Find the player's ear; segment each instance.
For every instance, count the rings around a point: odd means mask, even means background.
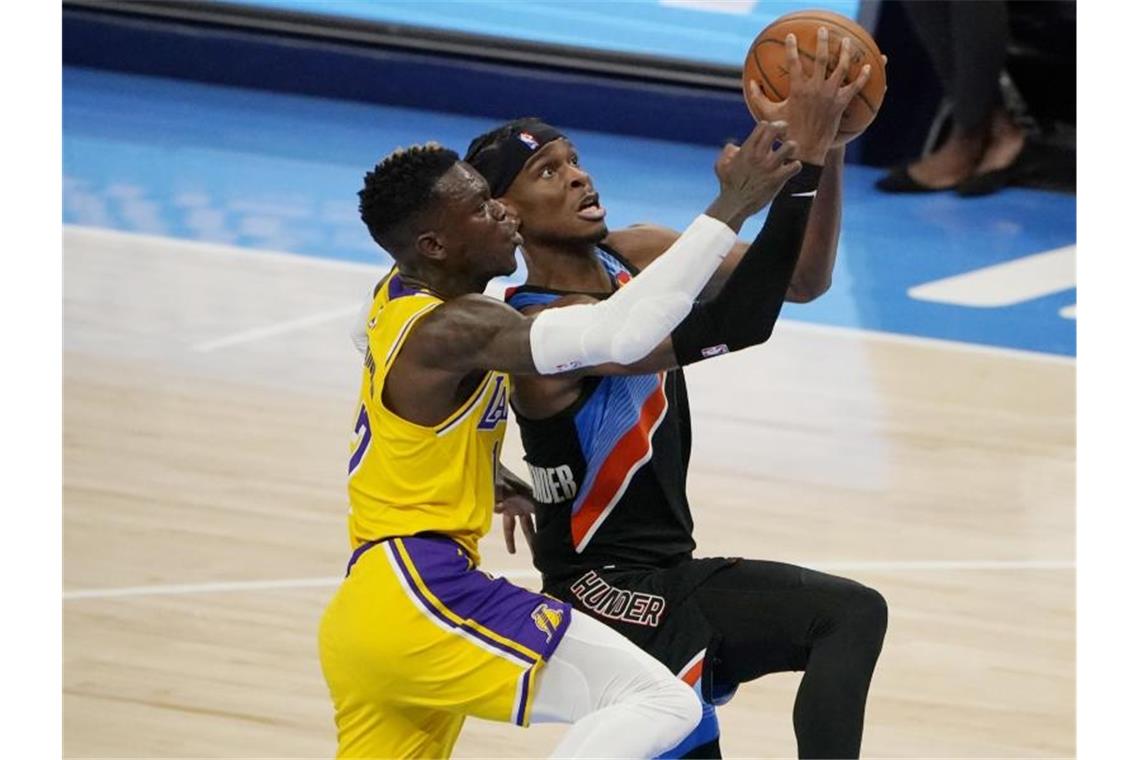
[[[446,258],[446,251],[443,242],[435,231],[427,231],[422,233],[416,238],[415,245],[416,252],[421,257],[434,261],[441,261]]]

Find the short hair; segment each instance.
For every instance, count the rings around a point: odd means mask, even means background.
[[[541,118],[532,116],[515,119],[476,137],[469,144],[464,161],[476,165],[474,160],[478,154],[511,138],[520,132],[546,124]]]
[[[382,159],[373,169],[365,174],[363,187],[358,193],[361,218],[375,241],[393,255],[407,243],[408,225],[435,200],[435,190],[438,179],[460,160],[457,153],[433,141],[423,144],[395,150]]]

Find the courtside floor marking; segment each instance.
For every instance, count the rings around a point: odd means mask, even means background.
[[[208,254],[266,257],[303,266],[358,271],[372,280],[378,280],[387,270],[388,264],[379,260],[374,264],[329,259],[284,252],[239,247],[78,225],[64,225],[65,233],[109,240],[125,238],[166,247],[176,247]],[[780,318],[775,329],[865,338],[876,341],[942,349],[1075,366],[1076,357],[927,337],[885,332],[856,327],[829,325]],[[492,282],[486,291],[489,296],[501,298],[505,287],[501,282]],[[305,321],[322,315],[310,315],[278,326],[293,325],[292,329],[301,329],[311,325]],[[215,344],[236,338],[243,334],[239,333],[212,340],[203,345]],[[348,314],[360,308],[360,303],[346,304],[344,312]],[[367,284],[370,280],[362,277],[362,283]],[[255,336],[247,340],[255,340],[263,336]]]
[[[64,601],[134,597],[273,590],[286,590],[334,587],[341,582],[343,576],[252,581],[240,581],[142,586],[96,589],[82,589],[63,592]],[[922,571],[1008,571],[1075,570],[1075,562],[1062,560],[932,560],[928,561],[849,561],[801,563],[804,567],[825,571],[901,572]],[[494,573],[500,577],[516,580],[539,580],[539,573],[532,569],[517,569]]]
[[[1075,244],[1034,254],[911,287],[907,292],[910,297],[918,300],[981,308],[990,308],[1008,306],[1049,295],[1076,287]]]
[[[358,312],[360,308],[359,304],[309,315],[288,321],[251,329],[224,337],[196,344],[191,348],[198,352],[209,352],[217,349],[277,336],[350,316]]]

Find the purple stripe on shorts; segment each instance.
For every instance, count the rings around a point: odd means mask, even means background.
[[[350,573],[352,568],[362,554],[380,542],[381,541],[369,541],[356,548],[352,554],[346,568],[346,578]]]
[[[546,660],[557,646],[569,623],[570,605],[550,597],[521,588],[502,578],[494,578],[476,569],[469,569],[468,558],[456,542],[444,537],[417,536],[402,539],[405,548],[426,586],[445,607],[461,619],[473,621],[503,638],[521,645]]]
[[[520,726],[524,726],[524,721],[526,709],[528,702],[530,679],[532,669],[528,669],[522,676],[522,685],[518,710],[515,720],[515,723]]]
[[[433,603],[421,592],[401,555],[393,544],[391,553],[412,592],[428,612],[449,627],[459,629],[497,650],[511,655],[515,658],[528,664],[534,664],[534,658],[489,637],[477,629],[464,623],[457,624],[439,611]],[[432,591],[436,593],[424,576],[424,570],[421,566],[418,558],[413,557],[420,576]],[[485,578],[480,572],[467,570],[467,562],[464,555],[459,568],[462,573],[473,573]],[[422,539],[402,539],[405,547],[412,554],[408,543]],[[457,544],[451,544],[452,548],[457,548]]]

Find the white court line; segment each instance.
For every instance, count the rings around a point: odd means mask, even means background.
[[[1076,287],[1075,244],[1034,254],[915,286],[907,291],[909,296],[918,300],[982,308],[991,308],[1009,306]]]
[[[357,271],[379,277],[390,267],[392,261],[383,259],[378,255],[375,262],[368,263],[317,257],[280,251],[212,243],[90,226],[68,224],[64,226],[65,234],[77,234],[81,237],[103,238],[107,240],[122,239],[151,244],[166,248],[182,248],[213,254],[247,258],[251,256],[266,257],[285,263],[316,266],[320,268]]]
[[[795,331],[856,337],[887,343],[918,346],[970,353],[984,354],[1009,358],[1066,365],[1075,365],[1076,357],[1034,351],[993,346],[921,336],[885,332],[863,328],[819,324],[782,318],[777,322],[776,330],[787,329]]]
[[[390,262],[378,259],[375,265],[331,259],[326,259],[290,253],[198,242],[152,235],[76,225],[65,225],[65,232],[109,239],[117,237],[135,239],[167,247],[174,246],[217,254],[248,257],[254,255],[312,267],[359,271],[374,283],[386,270]],[[775,328],[849,337],[856,337],[883,342],[928,347],[1067,365],[1075,365],[1075,357],[1017,349],[1004,348],[966,342],[886,332],[862,328],[820,324],[781,318]],[[501,298],[504,288],[501,282],[493,281],[486,291],[489,296]],[[359,308],[359,304],[354,304],[353,309]]]
[[[149,596],[176,595],[206,593],[334,587],[341,582],[342,576],[310,578],[161,585],[72,590],[63,592],[63,601]],[[823,571],[905,572],[909,571],[1066,570],[1075,569],[1075,562],[1058,560],[933,560],[929,561],[846,561],[802,563],[806,567]],[[517,569],[494,573],[500,577],[518,580],[537,580],[540,574],[534,569]]]
[[[1075,562],[1060,560],[980,560],[970,561],[948,560],[920,561],[870,561],[824,562],[805,564],[804,566],[814,569],[832,571],[882,571],[886,572],[925,571],[975,571],[998,570],[1062,570],[1075,569]]]
[[[218,349],[280,335],[356,314],[359,310],[359,305],[337,309],[313,314],[287,321],[247,330],[220,338],[196,344],[191,349],[197,352],[208,352]]]
[[[160,595],[176,595],[204,593],[293,589],[330,587],[335,586],[343,580],[343,576],[251,581],[224,581],[195,584],[178,584],[139,586],[97,589],[86,589],[65,591],[62,598],[66,601],[97,598],[113,598]],[[511,579],[538,579],[539,573],[532,569],[502,571],[499,576]]]

